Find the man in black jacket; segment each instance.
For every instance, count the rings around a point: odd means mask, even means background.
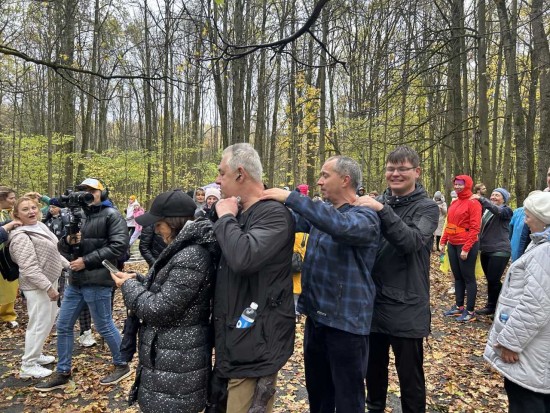
[[[291,269],[291,262],[294,240],[294,221],[288,209],[277,201],[259,201],[264,188],[262,182],[262,167],[259,156],[251,145],[242,143],[225,148],[219,168],[219,175],[216,182],[220,185],[223,199],[216,203],[217,221],[213,224],[214,233],[220,245],[222,256],[218,269],[215,289],[213,313],[216,352],[215,375],[228,380],[227,391],[227,413],[247,413],[253,403],[255,408],[262,406],[261,411],[270,412],[274,401],[276,375],[293,353],[295,322]],[[244,309],[250,306],[253,301],[258,304],[257,315],[252,326],[245,329],[236,327],[237,322]]]
[[[83,208],[85,216],[81,224],[80,231],[75,235],[68,235],[59,241],[59,249],[65,253],[72,251],[73,259],[70,263],[70,274],[69,281],[57,320],[57,350],[59,358],[55,374],[47,381],[36,385],[34,389],[44,392],[66,387],[71,377],[72,355],[74,340],[74,325],[83,306],[87,304],[90,310],[95,327],[108,344],[113,358],[114,369],[112,373],[100,380],[100,384],[105,385],[115,384],[130,374],[129,366],[121,358],[120,350],[121,336],[112,319],[111,294],[114,283],[109,272],[102,264],[102,260],[107,260],[116,265],[117,258],[127,250],[129,241],[127,227],[124,219],[118,211],[112,207],[112,203],[108,198],[108,190],[100,180],[89,178],[84,180],[78,189],[93,194],[93,202]]]
[[[388,186],[386,192],[375,200],[367,196],[359,198],[357,203],[376,210],[381,221],[382,238],[372,274],[376,287],[376,296],[371,330],[369,356],[367,372],[367,406],[369,412],[384,412],[387,397],[389,352],[390,345],[393,351],[400,384],[402,411],[406,413],[425,413],[426,398],[423,365],[423,337],[430,335],[429,267],[433,232],[437,228],[439,211],[436,203],[428,197],[422,186],[416,182],[421,172],[419,155],[412,149],[402,145],[390,153],[387,159],[385,176]]]

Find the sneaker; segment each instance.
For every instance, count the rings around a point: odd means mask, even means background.
[[[81,346],[86,347],[91,347],[97,344],[92,334],[91,330],[85,330],[79,337],[79,342]]]
[[[38,378],[44,378],[49,376],[54,372],[51,370],[43,367],[36,363],[28,365],[24,364],[21,367],[19,376],[21,379]]]
[[[455,293],[455,288],[453,285],[452,288],[451,286],[447,292],[448,295],[454,295]]]
[[[464,311],[456,320],[456,321],[461,322],[468,323],[466,322],[471,322],[476,320],[476,314],[474,311],[470,311],[464,310]]]
[[[115,365],[114,371],[105,377],[100,380],[100,385],[112,385],[117,383],[127,377],[130,376],[131,372],[129,367],[126,363],[125,365]]]
[[[443,315],[447,317],[450,316],[459,316],[463,314],[464,310],[464,306],[461,306],[453,305],[449,310],[445,311]]]
[[[6,327],[10,329],[15,329],[19,327],[19,325],[17,321],[10,321],[6,322]]]
[[[487,316],[493,315],[495,312],[495,308],[489,307],[486,306],[486,307],[476,311],[476,314]]]
[[[47,381],[38,384],[34,386],[34,389],[41,392],[48,392],[57,389],[63,388],[67,386],[71,378],[71,373],[64,373],[54,372],[51,378]]]
[[[53,356],[48,356],[41,354],[37,361],[38,364],[43,366],[44,365],[52,364],[55,360],[55,357]]]

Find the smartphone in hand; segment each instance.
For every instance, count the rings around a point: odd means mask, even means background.
[[[102,263],[103,266],[108,269],[111,273],[115,273],[119,272],[119,269],[112,264],[112,263],[107,260],[103,260]]]

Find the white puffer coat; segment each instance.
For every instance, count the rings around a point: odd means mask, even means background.
[[[525,253],[511,265],[506,276],[497,305],[494,322],[489,334],[484,357],[498,372],[511,381],[521,386],[537,393],[550,394],[550,359],[548,355],[550,344],[550,227],[542,233],[532,235],[532,241]],[[500,358],[501,350],[494,347],[497,343],[519,354],[519,361],[508,365]],[[508,320],[504,323],[501,319],[502,314],[508,314]]]

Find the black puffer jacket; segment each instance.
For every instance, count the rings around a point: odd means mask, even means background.
[[[150,267],[152,267],[156,260],[162,252],[166,247],[166,245],[163,240],[162,237],[154,232],[154,225],[150,225],[143,228],[140,236],[139,249],[140,253]]]
[[[133,394],[137,393],[137,399],[142,412],[198,412],[205,409],[207,385],[210,371],[212,336],[209,321],[213,279],[219,252],[210,221],[202,220],[188,224],[158,258],[145,280],[128,280],[121,287],[126,306],[142,320],[139,344],[139,364]]]
[[[118,210],[110,206],[110,201],[105,201],[101,204],[88,207],[84,209],[84,217],[80,226],[81,240],[76,250],[68,244],[65,236],[60,240],[58,246],[61,253],[66,257],[70,256],[72,251],[76,251],[76,257],[82,257],[85,264],[85,269],[80,271],[70,271],[70,284],[75,286],[96,285],[113,287],[114,283],[109,272],[102,264],[102,260],[107,260],[116,265],[117,259],[125,253],[128,248],[129,242],[128,230],[124,219]]]
[[[439,210],[435,202],[427,197],[427,192],[418,184],[411,194],[403,197],[391,196],[391,192],[387,192],[376,199],[386,205],[378,214],[381,221],[382,239],[372,272],[372,276],[376,286],[376,296],[371,331],[400,337],[417,338],[429,336],[431,315],[430,308],[430,284],[429,280],[430,256],[434,230],[438,226]]]

